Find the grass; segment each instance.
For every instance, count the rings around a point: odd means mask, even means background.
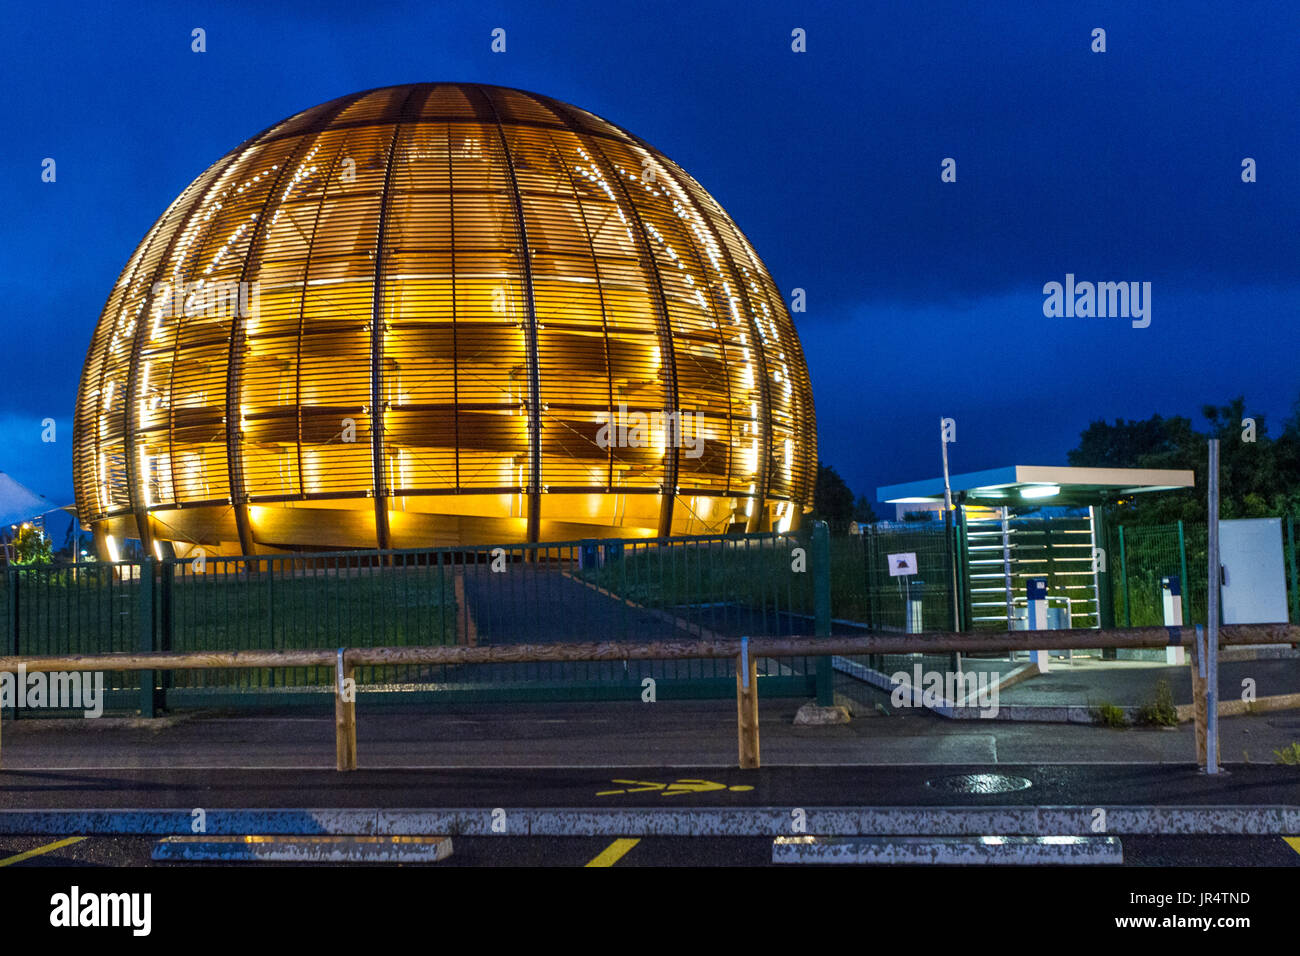
[[[680,546],[625,549],[621,558],[581,572],[586,579],[640,605],[652,607],[667,607],[722,602],[731,602],[753,606],[778,601],[783,608],[811,612],[811,572],[793,570],[798,558],[791,553],[797,546],[805,549],[804,563],[807,567],[807,543],[793,538],[783,541],[774,539],[703,542]]]
[[[1114,728],[1128,727],[1128,719],[1122,707],[1109,702],[1102,702],[1092,709],[1092,716],[1095,723],[1102,726]]]
[[[1293,742],[1288,746],[1274,752],[1276,763],[1293,766],[1300,766],[1300,742]]]
[[[355,567],[319,573],[277,567],[274,573],[178,575],[170,592],[171,650],[206,650],[287,649],[351,646],[454,645],[457,613],[450,567]],[[113,579],[107,566],[82,573],[23,574],[19,598],[18,652],[25,654],[96,653],[137,650],[141,639],[141,581]],[[172,672],[173,686],[232,687],[312,686],[331,683],[334,671],[325,667],[274,670]],[[412,678],[415,667],[362,668],[357,682]],[[152,593],[156,626],[163,622],[163,588],[160,582]],[[130,686],[132,674],[121,678]]]
[[[782,539],[757,539],[694,543],[684,546],[626,548],[622,558],[581,572],[586,579],[639,605],[658,608],[725,602],[745,607],[775,609],[806,615],[814,614],[814,573],[810,534],[803,531]],[[830,603],[832,616],[902,630],[905,625],[905,597],[898,578],[886,577],[883,552],[869,587],[863,539],[852,536],[833,536],[830,540]],[[934,550],[935,536],[913,533],[887,545],[890,550],[917,552],[922,577],[930,580],[923,603],[925,628],[936,631],[952,628],[942,568],[944,555]]]

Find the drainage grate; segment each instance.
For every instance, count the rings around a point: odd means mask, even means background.
[[[1032,787],[1032,782],[1025,778],[997,773],[981,773],[975,774],[954,775],[927,781],[927,786],[942,792],[974,795],[996,794],[1019,791]]]

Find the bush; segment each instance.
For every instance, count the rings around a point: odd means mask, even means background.
[[[52,564],[53,556],[52,543],[41,530],[24,523],[13,536],[11,543],[14,564]]]
[[[1143,725],[1169,727],[1178,725],[1177,710],[1168,680],[1160,679],[1155,686],[1152,698],[1141,705],[1136,716],[1136,723]]]

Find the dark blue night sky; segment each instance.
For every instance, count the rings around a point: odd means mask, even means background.
[[[59,505],[71,500],[71,416],[81,364],[105,297],[136,243],[173,198],[214,159],[282,117],[354,90],[405,82],[457,79],[519,87],[569,101],[623,125],[671,156],[712,192],[752,240],[783,291],[806,289],[808,311],[794,316],[807,355],[817,404],[821,454],[860,493],[939,472],[938,418],[958,419],[954,472],[1018,463],[1061,464],[1091,419],[1186,414],[1239,394],[1277,430],[1300,393],[1299,350],[1300,4],[1171,4],[909,3],[890,5],[552,3],[205,5],[9,5],[2,38],[7,140],[1,158],[6,359],[0,393],[0,468]],[[1070,273],[1080,280],[1152,282],[1151,327],[1137,330],[1124,318],[1044,318],[1042,285]],[[190,53],[191,28],[207,29],[208,53]],[[492,28],[507,29],[507,53],[489,52]],[[40,420],[57,419],[58,442],[40,442]],[[42,184],[40,162],[56,158],[58,183]],[[957,159],[957,183],[939,181],[944,157]],[[1242,158],[1257,160],[1258,183],[1241,182]],[[1107,30],[1107,53],[1090,52],[1094,27]],[[807,53],[790,51],[793,28],[807,30]]]

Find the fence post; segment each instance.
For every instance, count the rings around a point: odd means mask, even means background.
[[[1126,554],[1124,534],[1124,525],[1119,525],[1118,531],[1120,570],[1125,607],[1125,628],[1131,627],[1131,605],[1128,576],[1126,566]]]
[[[815,627],[815,637],[831,637],[830,564],[829,533],[827,523],[822,520],[813,523],[812,545]],[[833,706],[833,686],[834,676],[832,660],[828,655],[816,658],[816,693],[818,706]]]
[[[969,537],[968,518],[963,505],[959,513],[960,518],[958,543],[963,572],[960,584],[961,592],[961,632],[970,632],[973,628],[973,611],[972,582],[970,566]]]
[[[1219,550],[1220,474],[1220,439],[1209,439],[1207,480],[1208,490],[1208,522],[1207,533],[1208,567],[1207,620],[1205,632],[1205,655],[1201,666],[1207,679],[1205,696],[1206,716],[1206,736],[1205,773],[1218,774],[1218,650],[1220,615],[1220,590],[1222,569]]]
[[[12,565],[7,568],[8,582],[8,623],[10,652],[12,656],[18,656],[20,644],[19,637],[19,584],[20,574]],[[15,695],[13,711],[13,719],[19,719],[19,709],[17,705],[17,695]]]
[[[749,653],[748,638],[742,638],[742,649],[735,662],[737,692],[739,765],[743,769],[758,769],[760,764],[756,659]]]
[[[141,575],[138,586],[138,610],[139,650],[148,653],[154,650],[155,625],[154,616],[154,559],[150,556],[146,556],[139,565]],[[140,715],[144,718],[155,718],[155,685],[156,671],[141,671],[139,679],[140,683]]]
[[[954,505],[953,536],[948,543],[953,549],[953,562],[955,569],[952,614],[954,629],[959,632],[966,631],[965,616],[965,596],[968,592],[966,577],[966,554],[963,546],[965,535],[964,505]],[[949,656],[949,669],[957,674],[961,671],[960,652],[952,652]]]
[[[1290,615],[1290,623],[1300,623],[1300,580],[1297,575],[1297,560],[1294,530],[1295,522],[1295,514],[1287,514],[1287,537],[1290,559],[1289,565],[1291,590]]]
[[[1191,673],[1193,700],[1193,717],[1197,767],[1204,767],[1206,763],[1207,747],[1207,694],[1208,680],[1206,666],[1205,636],[1201,625],[1194,625],[1195,639],[1193,643],[1193,666]]]
[[[166,558],[159,563],[160,574],[158,602],[159,608],[157,630],[157,650],[170,652],[173,648],[173,613],[175,564],[174,559]],[[166,709],[167,691],[172,682],[172,671],[161,671],[159,675],[159,689],[155,699]]]
[[[1180,580],[1181,586],[1181,599],[1183,623],[1191,623],[1190,606],[1190,580],[1188,574],[1183,520],[1179,519],[1177,523],[1180,557],[1181,576]]]
[[[357,769],[357,755],[356,734],[354,665],[345,661],[345,648],[338,648],[337,655],[335,691],[336,715],[336,770],[345,771]]]

